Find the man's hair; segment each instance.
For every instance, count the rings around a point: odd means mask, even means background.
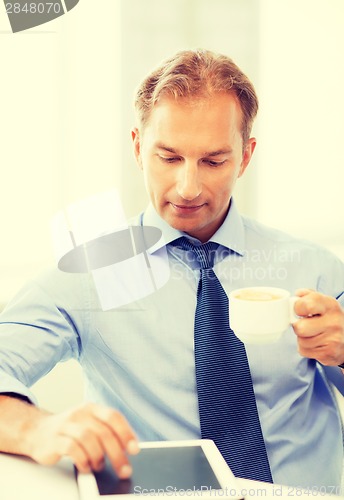
[[[247,77],[229,57],[206,50],[188,50],[179,52],[164,62],[149,75],[145,79],[137,90],[135,98],[135,106],[140,126],[144,126],[147,122],[154,105],[163,97],[186,98],[202,98],[209,97],[218,92],[226,92],[236,96],[240,104],[243,113],[242,130],[243,144],[245,145],[250,136],[252,125],[258,110],[258,99],[254,87]]]

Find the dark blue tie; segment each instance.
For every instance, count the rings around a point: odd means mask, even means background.
[[[229,325],[229,308],[227,296],[212,268],[217,244],[210,242],[203,245],[196,246],[184,237],[176,240],[175,244],[185,250],[193,251],[200,266],[200,279],[198,284],[194,334],[195,350],[196,379],[201,430],[202,438],[212,439],[216,444],[234,474],[239,477],[268,482],[273,482],[259,419],[248,361],[244,345],[234,334]]]

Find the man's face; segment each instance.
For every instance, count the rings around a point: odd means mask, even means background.
[[[146,186],[152,203],[158,213],[170,226],[187,233],[203,242],[207,241],[218,229],[226,216],[236,179],[242,175],[251,158],[255,145],[255,139],[251,138],[243,151],[241,128],[242,111],[235,96],[222,93],[218,93],[211,97],[197,100],[164,98],[154,107],[147,122],[142,130],[134,129],[132,134],[136,159],[143,172]]]

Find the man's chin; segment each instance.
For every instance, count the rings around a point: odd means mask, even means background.
[[[192,236],[193,234],[197,233],[200,229],[199,225],[194,222],[196,221],[187,220],[175,217],[171,217],[170,219],[166,219],[166,221],[169,225],[175,229],[188,234]]]

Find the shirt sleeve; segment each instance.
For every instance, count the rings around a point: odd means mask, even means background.
[[[0,393],[17,393],[36,403],[35,398],[29,388],[38,380],[49,372],[58,362],[80,357],[81,348],[86,329],[84,314],[85,308],[83,301],[85,294],[85,288],[81,282],[83,277],[68,275],[56,270],[41,277],[36,281],[28,283],[11,301],[0,316]]]

